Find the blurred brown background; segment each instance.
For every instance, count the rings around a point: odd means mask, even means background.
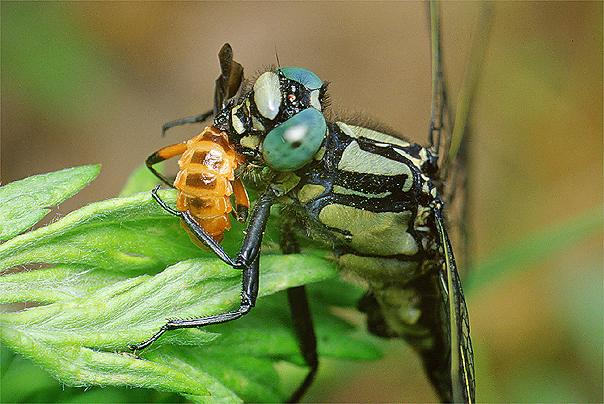
[[[4,183],[35,174],[88,163],[101,163],[104,171],[92,185],[59,207],[56,217],[92,201],[116,196],[130,172],[159,147],[191,137],[197,129],[191,126],[174,130],[165,140],[159,137],[162,122],[207,110],[212,104],[214,81],[218,73],[217,50],[228,40],[249,76],[275,61],[276,50],[282,65],[306,66],[331,83],[330,90],[333,110],[364,113],[422,143],[426,137],[430,105],[430,50],[425,4],[388,2],[282,3],[189,3],[147,2],[34,3],[2,1],[1,6],[2,29],[1,56],[1,178]],[[473,129],[471,183],[473,255],[478,263],[505,247],[602,208],[602,2],[508,3],[495,3],[489,45],[471,119]],[[468,296],[477,361],[479,401],[602,401],[602,233],[555,253],[517,274]],[[429,401],[435,399],[416,359],[401,343],[388,343],[389,353],[383,361],[369,364],[327,363],[307,399],[311,401]],[[480,3],[454,3],[442,4],[444,58],[453,104],[461,82]]]

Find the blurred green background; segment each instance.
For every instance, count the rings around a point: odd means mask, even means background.
[[[376,119],[421,143],[426,138],[430,106],[430,53],[426,11],[424,3],[196,3],[140,2],[38,3],[2,1],[1,6],[1,174],[2,184],[34,174],[100,161],[104,169],[95,183],[59,207],[51,220],[89,202],[117,195],[129,173],[157,148],[193,136],[195,127],[178,128],[162,140],[159,129],[165,121],[206,110],[212,103],[214,81],[218,73],[217,50],[228,40],[249,76],[274,62],[277,50],[281,64],[306,66],[329,82],[333,111],[359,112]],[[495,2],[491,36],[471,118],[474,135],[471,146],[470,189],[473,271],[471,282],[504,261],[514,270],[473,288],[467,295],[477,362],[478,400],[494,402],[581,401],[602,402],[603,280],[601,217],[602,207],[602,2],[511,3]],[[417,358],[399,341],[386,342],[387,357],[376,363],[326,363],[322,368],[307,401],[435,401]],[[3,371],[2,397],[23,400],[137,401],[136,392],[121,393],[113,389],[94,389],[79,398],[18,359]],[[480,3],[443,3],[442,16],[445,66],[454,105],[468,55]],[[530,248],[532,241],[541,251],[539,259],[524,260],[522,247]],[[40,395],[35,385],[56,387],[56,395]],[[158,393],[156,400],[171,400]]]

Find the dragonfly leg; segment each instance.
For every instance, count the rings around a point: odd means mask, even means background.
[[[309,367],[309,371],[302,382],[289,398],[286,402],[298,402],[306,392],[312,383],[318,370],[318,363],[317,344],[313,321],[305,286],[287,288],[287,295],[293,324],[299,347],[303,357],[306,363]],[[300,248],[298,242],[292,231],[295,227],[295,223],[289,215],[282,215],[280,248],[284,254],[300,253]]]
[[[165,210],[169,213],[176,216],[180,217],[183,213],[176,210],[171,207],[164,201],[161,198],[157,193],[161,185],[157,185],[152,191],[152,196],[155,201]]]
[[[184,328],[194,328],[223,323],[237,319],[248,313],[255,304],[258,290],[259,266],[259,257],[256,257],[253,263],[244,269],[243,274],[241,300],[240,306],[237,310],[216,315],[193,319],[182,320],[178,319],[170,320],[164,325],[151,337],[142,343],[136,344],[130,346],[130,350],[141,350],[146,348],[162,336],[166,331]]]
[[[222,323],[237,319],[248,313],[255,304],[258,292],[259,280],[259,254],[262,237],[270,212],[270,208],[277,195],[269,188],[259,199],[254,207],[242,246],[236,258],[231,258],[224,250],[192,217],[189,212],[176,212],[194,234],[227,264],[238,269],[242,269],[242,285],[240,306],[237,310],[216,315],[187,320],[170,320],[155,334],[144,342],[129,346],[133,350],[141,350],[149,346],[168,330],[183,328],[201,327],[209,325]],[[166,209],[165,203],[159,199],[160,203]]]
[[[309,367],[309,371],[304,379],[288,400],[288,402],[298,402],[303,396],[313,382],[318,369],[318,360],[316,336],[313,322],[305,287],[301,286],[287,289],[287,295],[295,331],[302,354],[305,361]]]

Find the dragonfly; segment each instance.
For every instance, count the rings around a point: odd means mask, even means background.
[[[427,146],[416,144],[385,131],[352,121],[329,121],[326,117],[327,83],[312,71],[302,67],[277,67],[264,72],[249,86],[244,86],[243,66],[235,61],[230,44],[225,44],[219,53],[221,73],[216,81],[214,110],[165,123],[162,132],[179,125],[202,122],[213,116],[210,130],[227,136],[230,145],[241,157],[236,179],[253,177],[262,190],[249,215],[241,250],[231,257],[188,209],[173,209],[153,190],[153,198],[168,212],[180,218],[192,237],[206,246],[227,265],[242,270],[241,304],[236,310],[201,318],[169,320],[152,338],[131,347],[139,350],[147,347],[169,330],[210,325],[240,319],[254,307],[258,293],[262,237],[274,204],[282,208],[281,248],[284,253],[300,253],[300,233],[332,249],[340,268],[364,279],[369,288],[358,306],[367,316],[368,331],[381,337],[405,339],[421,357],[427,374],[442,402],[475,402],[474,362],[467,309],[448,228],[445,208],[456,196],[446,180],[453,164],[446,153],[451,146],[450,132],[445,130],[446,97],[440,64],[433,71],[436,85]],[[303,357],[309,368],[308,373],[288,401],[298,401],[312,383],[318,368],[317,342],[305,287],[301,286],[287,290],[295,331]],[[169,186],[174,185],[151,167],[156,163],[171,156],[154,153],[147,162],[152,171]],[[211,188],[211,184],[196,181],[201,189]]]

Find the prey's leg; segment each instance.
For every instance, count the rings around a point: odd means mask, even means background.
[[[173,181],[164,176],[156,170],[153,166],[158,163],[165,160],[175,157],[182,154],[186,151],[187,147],[185,143],[179,143],[173,145],[167,146],[162,148],[151,155],[146,159],[146,165],[149,170],[159,179],[167,185],[174,188]]]

